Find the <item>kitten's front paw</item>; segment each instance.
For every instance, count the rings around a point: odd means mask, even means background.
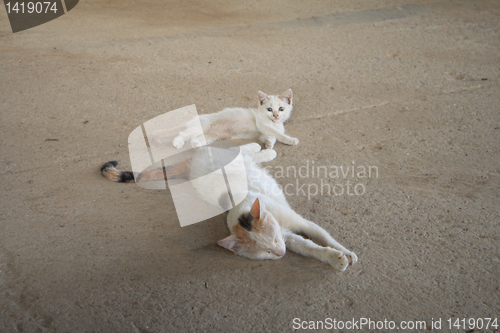
[[[342,252],[332,251],[330,256],[328,260],[330,265],[334,268],[338,270],[343,271],[346,269],[349,264],[349,261],[346,255]]]
[[[184,146],[184,142],[185,142],[183,138],[179,136],[178,136],[174,138],[173,142],[173,146],[178,149],[180,149]]]
[[[292,145],[298,145],[299,141],[297,138],[290,138],[292,139],[288,142],[287,143],[287,144]]]

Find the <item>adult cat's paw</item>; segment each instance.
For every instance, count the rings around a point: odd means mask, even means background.
[[[358,260],[358,259],[357,255],[352,252],[348,252],[350,253],[346,253],[347,258],[348,256],[349,262],[351,265],[357,262]]]
[[[328,259],[329,264],[334,268],[338,270],[343,271],[346,269],[349,264],[349,260],[346,255],[342,252],[339,252],[332,250]]]
[[[184,142],[185,142],[183,138],[180,136],[178,136],[174,138],[173,142],[173,146],[178,149],[180,149],[184,146]]]
[[[287,144],[292,145],[298,145],[299,141],[297,138],[291,138]]]
[[[240,151],[241,149],[242,153],[247,154],[257,153],[257,152],[261,151],[261,145],[257,143],[253,142],[255,143],[251,143],[240,146]]]
[[[275,150],[271,149],[264,149],[266,150],[262,150],[259,154],[261,154],[262,157],[264,162],[270,161],[275,159],[277,157],[277,153]]]

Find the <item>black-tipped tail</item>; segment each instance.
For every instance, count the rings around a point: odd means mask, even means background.
[[[132,172],[128,171],[120,171],[115,168],[119,162],[115,161],[111,161],[106,163],[101,167],[101,171],[103,175],[103,176],[112,181],[124,183],[128,183],[135,182],[134,176]]]

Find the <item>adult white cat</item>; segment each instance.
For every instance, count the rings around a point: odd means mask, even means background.
[[[292,109],[292,90],[290,89],[279,96],[267,95],[260,91],[258,92],[259,104],[258,108],[226,108],[216,113],[200,115],[199,118],[201,125],[201,130],[196,119],[192,120],[186,124],[186,129],[180,132],[173,140],[173,146],[180,150],[189,139],[193,148],[220,140],[231,139],[259,139],[268,149],[272,149],[276,141],[291,145],[297,145],[299,140],[286,135],[283,123],[290,117]],[[205,139],[204,144],[203,135]]]
[[[276,156],[276,151],[272,149],[261,150],[260,144],[252,143],[240,147],[243,154],[244,168],[224,167],[225,177],[231,180],[231,197],[244,197],[243,201],[228,211],[227,222],[231,235],[219,241],[219,245],[241,256],[253,259],[278,259],[285,255],[286,248],[294,252],[317,259],[341,271],[345,270],[349,263],[357,263],[357,256],[334,240],[324,229],[314,223],[303,218],[291,209],[281,189],[275,180],[256,163],[273,160]],[[228,187],[220,182],[217,173],[213,172],[215,163],[217,169],[233,157],[227,157],[234,154],[213,145],[212,147],[202,147],[194,152],[193,156],[175,165],[168,167],[166,171],[168,178],[181,178],[190,179],[192,185],[203,199],[224,209],[232,207],[231,203],[227,202],[228,194]],[[115,170],[116,162],[107,162],[101,169],[104,176],[111,180],[119,182],[134,182],[133,172]],[[164,180],[164,170],[147,170],[141,178],[143,181],[156,180]],[[243,194],[233,191],[238,188],[249,190]],[[304,234],[310,239],[306,239],[296,233]]]
[[[273,178],[262,168],[256,163],[273,160],[276,156],[276,152],[271,149],[261,150],[260,144],[252,143],[241,147],[246,171],[246,177],[241,175],[241,169],[234,170],[226,168],[225,172],[228,179],[239,182],[247,182],[248,186],[234,186],[238,188],[248,188],[248,194],[244,200],[229,211],[227,218],[227,224],[232,233],[226,238],[219,241],[219,245],[241,256],[253,259],[278,259],[284,256],[287,248],[292,251],[302,255],[314,258],[328,264],[341,271],[345,270],[349,263],[357,262],[357,256],[334,240],[326,231],[316,224],[303,218],[291,209],[281,189]],[[227,197],[227,187],[207,176],[210,172],[207,161],[211,159],[224,159],[224,149],[210,148],[198,150],[191,162],[190,178],[199,180],[193,184],[199,194],[208,201],[214,203],[220,202],[219,198]],[[309,239],[304,238],[296,233],[305,234]]]

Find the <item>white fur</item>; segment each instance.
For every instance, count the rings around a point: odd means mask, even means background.
[[[279,96],[267,95],[259,91],[258,94],[259,100],[259,104],[258,108],[226,108],[216,113],[210,114],[200,115],[199,119],[202,128],[197,126],[198,122],[195,118],[186,124],[186,129],[180,132],[173,140],[173,146],[178,149],[182,148],[186,141],[190,141],[192,147],[194,148],[220,140],[229,139],[259,139],[268,149],[272,149],[276,141],[291,145],[297,145],[299,140],[286,135],[283,123],[290,117],[292,109],[292,92],[290,89]]]
[[[251,231],[249,233],[255,244],[250,247],[239,246],[238,239],[234,234],[220,241],[220,245],[242,256],[254,259],[277,259],[283,256],[285,252],[285,247],[294,252],[317,259],[341,271],[345,270],[349,263],[357,262],[357,256],[334,240],[327,232],[316,224],[303,218],[290,208],[283,193],[277,183],[263,168],[259,167],[257,163],[269,160],[273,158],[270,148],[259,152],[254,143],[240,147],[244,154],[244,162],[247,176],[248,194],[242,202],[230,210],[227,219],[227,224],[230,230],[239,223],[238,220],[242,214],[248,214],[258,199],[260,206],[261,218],[265,219],[269,227],[263,232],[259,233]],[[201,181],[195,185],[199,192],[208,193],[201,188],[211,188],[210,192],[219,196],[227,189],[221,188],[215,190],[209,178],[204,177],[205,182]],[[196,156],[193,160],[192,168],[203,168],[203,164],[196,165]],[[305,233],[309,239],[305,239],[295,233]],[[230,177],[231,170],[226,170],[227,176]],[[240,177],[241,181],[245,180]]]

